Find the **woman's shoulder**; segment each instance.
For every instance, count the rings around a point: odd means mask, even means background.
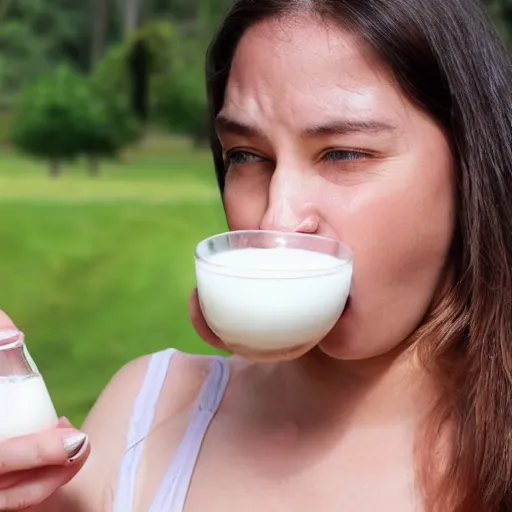
[[[165,400],[167,404],[195,398],[198,387],[203,383],[211,368],[212,356],[191,354],[170,349],[139,357],[127,363],[119,370],[115,374],[103,390],[84,423],[84,430],[90,430],[114,422],[128,426],[137,398],[145,389],[148,399],[159,397],[150,395],[167,394],[168,389],[172,387],[172,394]]]
[[[115,374],[101,393],[91,413],[95,413],[95,409],[103,409],[106,402],[110,403],[113,399],[120,406],[119,399],[126,405],[133,405],[134,399],[139,393],[145,381],[155,381],[155,386],[158,385],[159,377],[163,377],[162,387],[175,383],[179,383],[175,392],[186,393],[188,385],[203,381],[210,370],[213,356],[207,355],[200,355],[187,353],[172,349],[165,350],[141,356],[127,363],[119,370]],[[110,410],[110,406],[105,409]]]
[[[158,423],[162,420],[169,422],[176,415],[188,414],[193,408],[203,385],[212,368],[212,364],[218,357],[207,355],[190,354],[170,349],[138,357],[124,365],[113,377],[101,393],[83,425],[83,429],[91,438],[91,445],[98,447],[97,451],[104,458],[105,451],[123,452],[129,427],[136,408],[140,408],[143,415],[145,409],[154,409],[154,423]],[[235,356],[223,359],[228,375],[233,377],[247,362]],[[110,435],[115,431],[115,439]]]
[[[182,417],[190,411],[210,370],[213,358],[209,356],[197,355],[171,350],[149,354],[139,357],[127,363],[117,371],[103,390],[88,415],[81,429],[89,436],[92,449],[89,459],[79,474],[64,490],[64,494],[70,494],[76,502],[84,502],[84,506],[78,510],[108,510],[105,505],[112,500],[111,490],[116,486],[116,478],[120,462],[126,449],[127,438],[137,400],[141,393],[142,388],[146,386],[147,396],[142,399],[141,406],[151,408],[151,398],[156,402],[154,424],[164,420],[168,423],[175,417]]]

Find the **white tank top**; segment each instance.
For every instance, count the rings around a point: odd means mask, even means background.
[[[200,393],[187,430],[170,463],[150,507],[147,512],[183,512],[193,473],[206,432],[223,398],[229,378],[229,368],[227,360],[216,355],[212,360],[211,368]],[[114,497],[113,512],[133,512],[137,471],[139,466],[146,439],[150,431],[158,399],[167,374],[169,364],[176,350],[170,349],[152,355],[149,363],[144,381],[135,402],[127,436],[127,446],[121,462],[116,492]]]

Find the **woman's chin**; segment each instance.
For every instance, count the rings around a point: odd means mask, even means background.
[[[316,346],[322,353],[334,359],[345,360],[361,360],[375,357],[375,348],[370,344],[361,342],[361,329],[358,324],[353,305],[350,297],[344,311],[338,321],[328,335]]]

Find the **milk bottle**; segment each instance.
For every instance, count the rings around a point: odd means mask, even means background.
[[[15,330],[10,331],[0,331],[0,439],[4,439],[28,434],[56,426],[58,418],[44,381],[25,346],[23,334]]]

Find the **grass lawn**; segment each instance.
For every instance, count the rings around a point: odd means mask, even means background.
[[[0,308],[6,310],[25,332],[29,349],[45,377],[59,412],[79,424],[100,391],[117,369],[134,357],[170,346],[186,351],[207,352],[208,348],[194,333],[187,316],[186,305],[188,295],[195,282],[193,268],[193,250],[196,243],[207,236],[226,229],[208,154],[190,150],[186,144],[164,139],[152,139],[123,156],[123,162],[104,163],[100,178],[88,178],[84,165],[77,163],[65,167],[63,179],[54,182],[47,177],[44,164],[29,160],[4,149],[0,156],[0,281],[1,285]]]

